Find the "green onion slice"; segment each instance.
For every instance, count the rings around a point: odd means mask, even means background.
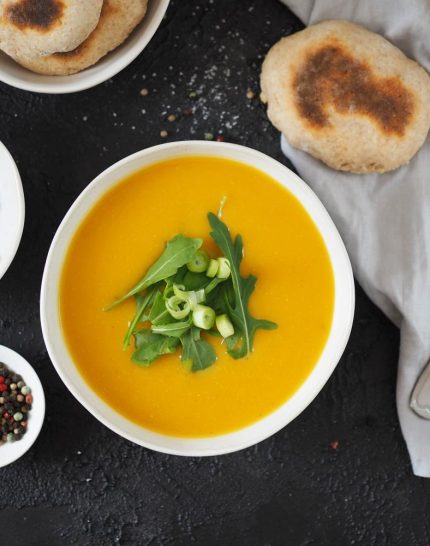
[[[228,259],[224,257],[221,257],[217,259],[219,267],[217,273],[217,277],[221,279],[226,279],[230,277],[231,272],[231,268],[230,263]]]
[[[191,309],[193,310],[195,306],[205,301],[206,294],[204,289],[200,289],[195,291],[185,291],[183,285],[173,285],[174,294],[179,300],[185,301],[189,303]]]
[[[190,303],[181,299],[176,296],[171,296],[166,302],[166,308],[170,315],[174,318],[179,320],[184,318],[188,316],[191,310]]]
[[[212,328],[215,322],[215,311],[210,307],[199,304],[198,303],[193,310],[192,320],[194,325],[199,328],[206,330]]]
[[[217,316],[215,321],[218,332],[220,333],[223,338],[227,338],[233,335],[234,333],[234,327],[227,314],[223,314],[218,316]]]
[[[166,300],[173,295],[174,295],[174,291],[173,284],[169,279],[167,282],[166,280],[166,286],[164,290],[163,295]],[[177,285],[180,289],[184,289],[186,288],[182,285]]]
[[[207,269],[209,262],[209,257],[207,253],[203,250],[198,250],[195,255],[193,259],[189,262],[186,265],[189,271],[197,273],[203,272]]]
[[[214,278],[217,274],[219,267],[219,265],[218,260],[214,259],[210,259],[208,267],[206,273],[207,276],[211,278]]]

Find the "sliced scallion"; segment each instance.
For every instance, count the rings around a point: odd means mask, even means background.
[[[211,278],[214,278],[217,274],[219,268],[219,264],[218,260],[214,259],[210,259],[208,267],[206,273],[207,276]]]
[[[194,325],[199,328],[206,330],[208,330],[214,326],[215,320],[216,315],[214,310],[210,307],[199,304],[198,303],[193,310],[192,320]]]
[[[166,300],[174,294],[173,287],[173,285],[170,280],[166,284],[166,286],[163,292],[163,296]]]
[[[221,279],[226,279],[230,277],[231,272],[231,268],[230,263],[228,259],[224,257],[221,257],[217,259],[219,267],[217,273],[217,277]]]
[[[175,296],[179,299],[183,301],[187,301],[189,304],[191,309],[194,309],[195,306],[205,301],[205,290],[201,289],[194,291],[185,291],[182,286],[178,285],[173,285],[173,289]]]
[[[181,299],[176,296],[171,296],[166,302],[166,308],[170,315],[174,318],[179,320],[184,318],[190,314],[191,308],[190,303]]]
[[[193,259],[189,262],[186,265],[189,271],[196,273],[204,272],[207,268],[209,263],[209,257],[207,253],[203,250],[198,250],[195,255]]]
[[[189,291],[191,292],[187,292],[187,300],[185,301],[188,301],[191,308],[192,309],[194,309],[199,302],[197,300],[197,296],[195,292],[193,291]]]
[[[215,321],[218,332],[220,333],[223,338],[225,338],[229,337],[234,334],[234,327],[227,314],[223,314],[218,316],[217,316]]]

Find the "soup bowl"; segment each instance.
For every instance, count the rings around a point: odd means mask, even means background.
[[[41,320],[44,338],[50,357],[60,376],[73,395],[101,422],[117,433],[135,443],[160,452],[179,455],[192,456],[216,455],[235,451],[253,445],[275,433],[299,415],[312,401],[324,385],[334,370],[343,352],[349,337],[354,313],[354,284],[350,262],[342,240],[328,213],[311,189],[293,172],[278,162],[255,150],[234,144],[200,141],[163,144],[138,152],[116,163],[101,174],[81,193],[64,218],[54,238],[46,262],[41,291]],[[131,422],[113,409],[94,392],[80,374],[70,354],[61,329],[59,298],[60,279],[63,265],[71,240],[81,222],[95,203],[123,178],[142,168],[158,162],[184,156],[209,156],[234,160],[255,168],[272,177],[294,195],[309,214],[325,243],[331,263],[335,285],[333,318],[327,341],[312,371],[291,398],[267,416],[244,428],[227,434],[195,438],[184,438],[160,434]]]
[[[91,88],[113,77],[129,65],[146,47],[160,25],[169,4],[170,0],[149,0],[147,13],[142,21],[124,43],[104,57],[93,66],[78,73],[66,76],[49,76],[35,73],[21,66],[0,50],[0,81],[17,88],[29,91],[51,94],[63,94],[81,91]]]

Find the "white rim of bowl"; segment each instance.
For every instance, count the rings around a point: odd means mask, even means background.
[[[0,279],[3,277],[9,268],[18,250],[22,237],[25,220],[25,202],[23,188],[21,178],[15,162],[12,156],[4,144],[0,140],[0,153],[4,154],[9,162],[9,172],[15,183],[14,190],[15,188],[15,197],[17,198],[19,210],[19,215],[16,226],[16,230],[13,236],[15,238],[9,254],[0,264]]]
[[[81,193],[67,212],[54,237],[47,258],[42,281],[40,307],[42,331],[49,355],[62,381],[79,402],[102,423],[113,431],[136,444],[163,453],[184,456],[213,456],[239,451],[263,441],[283,428],[300,414],[314,399],[323,387],[335,369],[344,351],[350,335],[354,315],[355,289],[351,265],[343,242],[330,216],[314,192],[292,171],[277,161],[262,153],[241,145],[203,141],[180,141],[155,146],[130,155],[109,167],[93,180]],[[295,196],[308,213],[322,236],[329,253],[335,279],[335,306],[331,330],[325,346],[312,371],[296,392],[281,406],[262,419],[236,431],[221,435],[198,438],[177,437],[160,434],[132,422],[114,410],[89,387],[78,371],[69,353],[61,331],[57,296],[62,267],[69,243],[81,221],[103,194],[128,175],[112,176],[123,167],[136,161],[142,160],[142,165],[130,168],[129,174],[154,163],[179,157],[200,156],[222,157],[245,163],[264,172],[276,180]],[[97,196],[85,207],[81,206],[88,196],[98,189]],[[73,218],[76,225],[67,236],[62,236]],[[65,247],[60,257],[56,257],[56,249],[60,244]],[[112,180],[102,192],[101,186],[109,175]],[[271,169],[283,173],[282,179],[270,173]],[[256,163],[264,164],[266,168],[258,167]],[[70,378],[70,370],[74,376]]]
[[[139,25],[133,32],[120,46],[109,53],[103,58],[98,63],[109,60],[106,67],[100,73],[93,75],[86,74],[86,70],[91,70],[93,66],[79,73],[68,76],[45,76],[35,73],[35,77],[43,76],[45,79],[50,78],[50,82],[33,82],[25,81],[15,76],[5,73],[0,70],[0,81],[13,87],[26,91],[48,94],[65,94],[83,91],[97,86],[115,76],[123,70],[137,58],[146,47],[155,34],[161,23],[171,0],[149,0],[151,3],[156,1],[158,3],[154,10],[153,18],[145,30],[145,34],[136,43],[117,58],[115,56],[115,50],[123,47],[127,44],[127,40],[131,39],[136,31],[139,32]],[[58,78],[67,79],[67,81],[58,82]],[[31,75],[31,71],[22,67],[22,69],[28,71]],[[141,24],[145,24],[145,19],[144,17]]]
[[[33,399],[33,404],[28,421],[28,428],[21,440],[0,446],[0,468],[8,465],[14,462],[24,455],[33,445],[39,435],[44,422],[45,410],[45,398],[43,388],[39,378],[33,367],[18,353],[7,347],[0,345],[0,362],[2,362],[14,372],[22,376],[27,385],[32,389]]]

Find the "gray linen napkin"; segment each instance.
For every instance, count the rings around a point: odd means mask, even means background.
[[[346,244],[357,280],[369,296],[401,330],[401,344],[397,388],[397,405],[400,423],[408,448],[414,472],[417,476],[430,477],[430,422],[418,417],[410,408],[410,396],[416,382],[430,357],[430,136],[423,147],[407,166],[382,175],[355,175],[334,171],[305,153],[291,147],[283,136],[282,149],[291,160],[304,180],[313,188],[332,216]],[[371,30],[381,34],[430,71],[430,2],[425,0],[282,0],[306,25],[329,19],[343,19],[362,24]]]

